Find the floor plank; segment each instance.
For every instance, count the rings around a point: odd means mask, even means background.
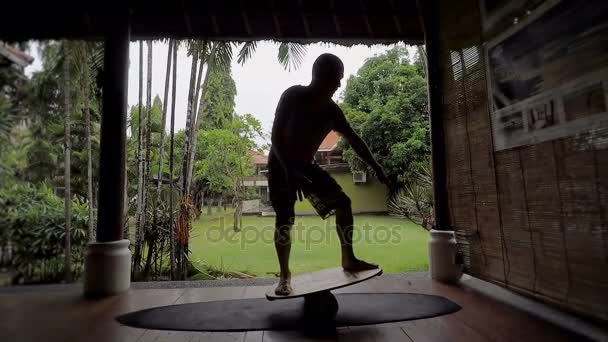
[[[242,342],[245,338],[245,332],[191,332],[173,331],[151,330],[146,330],[144,334],[136,342],[162,342],[167,341],[190,342],[207,341],[230,342]],[[209,301],[239,299],[243,297],[246,287],[210,287],[208,288],[194,288],[184,289],[179,297],[173,304],[181,304],[202,302]]]
[[[301,342],[318,341],[323,342],[346,341],[353,341],[348,327],[344,327],[342,328],[338,328],[335,332],[319,335],[308,335],[299,331],[265,331],[263,337],[263,342],[278,342],[280,341]]]
[[[113,341],[138,342],[183,341],[191,342],[204,341],[242,342],[281,341],[397,341],[415,342],[420,341],[511,341],[515,340],[558,341],[578,340],[579,336],[490,297],[485,294],[466,286],[466,282],[459,286],[450,286],[432,281],[422,274],[400,279],[379,277],[335,292],[340,293],[393,292],[408,292],[432,294],[443,296],[462,306],[462,310],[453,314],[427,319],[378,325],[338,328],[335,333],[322,336],[311,336],[295,331],[260,331],[243,333],[180,332],[136,329],[119,324],[114,318],[118,315],[137,310],[164,305],[243,298],[263,298],[268,286],[244,286],[171,289],[136,289],[121,295],[97,300],[86,300],[82,298],[82,288],[75,286],[50,291],[43,287],[38,290],[0,292],[0,341]]]
[[[380,341],[399,341],[410,342],[412,341],[406,333],[401,328],[400,324],[390,323],[386,324],[365,326],[350,327],[352,340],[363,341],[377,342]]]
[[[246,332],[244,337],[243,342],[261,342],[263,341],[264,333],[266,332],[262,331],[252,331],[250,332]]]
[[[112,297],[113,301],[98,315],[94,317],[77,332],[70,340],[105,341],[114,341],[125,342],[136,341],[144,334],[145,330],[122,325],[115,320],[116,316],[130,312],[155,307],[173,304],[183,293],[184,289],[165,289],[161,290],[132,290],[127,293],[116,297]]]

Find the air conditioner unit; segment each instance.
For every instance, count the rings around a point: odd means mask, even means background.
[[[354,172],[353,173],[353,182],[356,183],[366,183],[366,172],[362,171],[356,171]]]

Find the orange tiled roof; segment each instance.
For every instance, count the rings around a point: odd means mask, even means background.
[[[248,150],[247,153],[248,155],[252,156],[255,165],[266,165],[268,162],[268,156],[267,156],[260,152]]]
[[[337,132],[333,131],[330,131],[330,132],[324,139],[320,145],[318,150],[321,151],[330,151],[334,149],[337,145],[340,139],[340,137]]]

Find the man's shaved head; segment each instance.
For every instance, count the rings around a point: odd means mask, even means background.
[[[344,66],[342,61],[336,56],[325,52],[316,59],[313,65],[311,87],[320,93],[326,95],[324,96],[332,97],[336,90],[340,87],[341,83],[340,82],[344,75]]]
[[[319,78],[324,79],[329,77],[332,78],[336,77],[338,75],[342,77],[344,70],[344,66],[342,61],[336,56],[332,54],[328,53],[324,53],[319,56],[314,62],[312,72],[313,78]]]

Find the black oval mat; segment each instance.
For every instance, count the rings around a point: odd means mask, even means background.
[[[173,305],[148,309],[125,314],[116,318],[120,323],[137,328],[171,330],[204,331],[225,331],[278,330],[298,330],[307,325],[302,315],[303,298],[269,301],[264,298],[256,298]],[[427,318],[452,313],[460,310],[460,306],[443,297],[411,293],[353,293],[335,295],[340,307],[333,325],[337,327],[374,324]]]

